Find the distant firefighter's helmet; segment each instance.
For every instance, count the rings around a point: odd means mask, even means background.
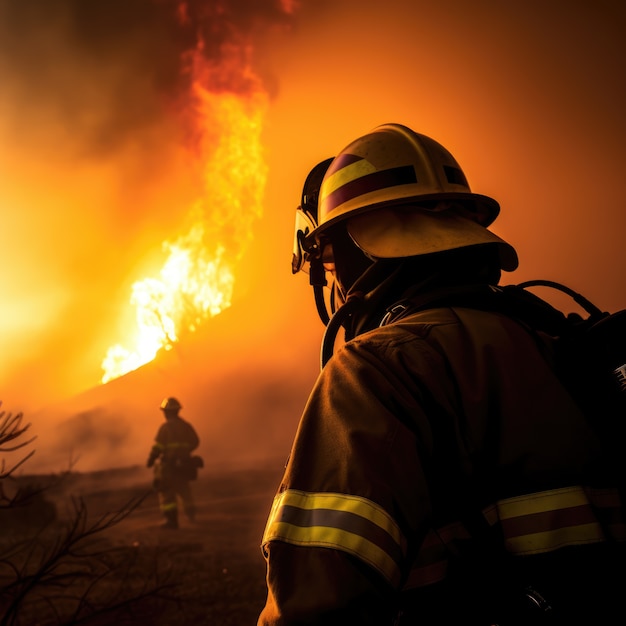
[[[165,412],[177,412],[183,407],[180,403],[176,398],[172,397],[167,397],[161,402],[160,409]]]

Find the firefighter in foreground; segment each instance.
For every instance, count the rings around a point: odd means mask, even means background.
[[[195,519],[196,510],[190,482],[197,477],[198,457],[191,454],[199,446],[199,438],[193,426],[179,415],[182,406],[176,398],[170,397],[163,400],[160,407],[166,420],[159,428],[147,462],[147,468],[154,467],[154,485],[158,494],[160,507],[166,521],[162,527],[173,529],[178,529],[178,499],[179,497],[185,514],[192,523]]]
[[[297,212],[293,272],[308,271],[321,320],[327,326],[322,349],[322,370],[305,407],[282,480],[269,515],[261,546],[267,563],[267,601],[257,623],[261,626],[358,624],[362,625],[626,623],[623,547],[625,536],[615,482],[604,467],[599,442],[555,375],[536,338],[510,315],[454,305],[412,312],[424,294],[497,286],[503,271],[514,271],[518,264],[516,249],[488,229],[500,211],[496,200],[472,192],[457,161],[440,143],[395,123],[375,128],[311,170]]]

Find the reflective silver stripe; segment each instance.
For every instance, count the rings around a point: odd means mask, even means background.
[[[583,487],[575,486],[519,496],[502,500],[485,510],[485,516],[491,524],[500,523],[507,548],[512,554],[535,554],[549,552],[565,546],[596,543],[607,539],[599,522],[598,512],[592,504],[589,495]],[[619,505],[619,497],[613,497],[608,500],[607,508]],[[604,496],[606,501],[607,497],[606,490]]]
[[[394,585],[400,581],[400,564],[406,553],[406,541],[396,523],[382,507],[365,498],[336,493],[311,493],[293,490],[287,490],[275,497],[262,541],[263,545],[275,540],[303,546],[332,548],[349,553],[372,566]]]

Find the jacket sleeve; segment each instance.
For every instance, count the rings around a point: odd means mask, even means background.
[[[267,601],[258,621],[259,626],[298,624],[318,624],[326,626],[353,624],[374,624],[378,626],[393,623],[392,602],[393,590],[371,570],[339,551],[328,549],[314,549],[277,541],[273,541],[266,547],[268,563],[277,564],[277,568],[270,567],[267,572],[268,594]]]
[[[155,462],[164,452],[167,439],[165,425],[161,425],[158,431],[153,445],[150,451],[146,465],[149,468],[153,466]]]
[[[370,352],[353,341],[338,351],[325,367],[312,392],[302,417],[282,483],[269,516],[263,540],[263,549],[267,564],[268,599],[258,621],[259,626],[285,626],[299,624],[391,624],[394,611],[394,599],[408,568],[409,552],[425,533],[430,509],[429,495],[418,451],[418,440],[429,441],[428,424],[419,402],[419,389],[406,387],[410,379],[402,363],[389,363],[384,346]]]

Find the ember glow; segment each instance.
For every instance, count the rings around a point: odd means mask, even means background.
[[[189,69],[193,77],[187,116],[191,118],[194,152],[202,170],[201,195],[189,210],[189,229],[174,242],[164,241],[163,248],[169,254],[157,276],[145,278],[133,283],[130,304],[135,307],[137,327],[132,348],[114,344],[108,351],[102,363],[102,384],[121,376],[153,360],[159,351],[171,349],[183,334],[196,331],[202,323],[230,306],[234,287],[236,266],[251,238],[253,222],[262,215],[262,203],[267,171],[261,144],[261,133],[268,100],[259,82],[241,59],[238,49],[227,50],[219,66],[212,65],[202,57],[203,45],[201,41],[189,60]],[[234,80],[238,89],[234,93],[223,87]]]
[[[522,263],[509,282],[541,278],[561,280],[610,312],[625,307],[626,263],[620,262],[626,224],[623,148],[626,134],[626,50],[624,1],[570,4],[566,13],[558,3],[422,3],[406,0],[379,3],[290,0],[0,0],[0,253],[2,306],[0,310],[0,383],[4,407],[29,414],[86,393],[102,394],[97,402],[146,421],[146,438],[153,437],[154,401],[177,374],[181,382],[171,392],[189,396],[186,406],[221,415],[232,431],[233,396],[247,413],[240,375],[231,387],[221,386],[228,371],[250,366],[255,384],[264,385],[273,366],[288,373],[279,387],[286,390],[309,362],[314,374],[322,331],[307,280],[294,279],[289,268],[295,209],[309,168],[380,123],[402,122],[441,141],[459,159],[474,190],[495,197],[503,207],[494,230],[517,247]],[[302,409],[299,401],[284,407],[287,429]],[[267,386],[267,411],[275,417],[278,403],[270,392]],[[34,417],[53,425],[66,416]],[[116,393],[133,407],[121,410]]]

